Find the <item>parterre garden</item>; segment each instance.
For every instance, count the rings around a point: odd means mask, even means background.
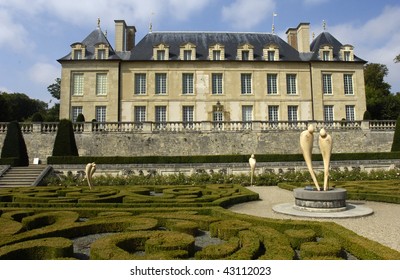
[[[57,186],[18,188],[0,188],[0,259],[184,259],[237,259],[241,260],[260,259],[290,260],[299,259],[400,259],[400,252],[394,250],[360,236],[351,231],[332,222],[280,220],[261,218],[233,213],[225,208],[234,204],[258,199],[258,195],[237,184],[210,184],[206,185],[193,185],[111,186],[95,187],[92,191],[86,186]]]

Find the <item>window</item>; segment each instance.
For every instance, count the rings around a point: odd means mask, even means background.
[[[194,82],[193,77],[195,76],[191,73],[186,73],[182,74],[182,94],[194,94]]]
[[[165,60],[165,50],[157,50],[157,60]]]
[[[184,123],[184,127],[189,128],[193,127],[194,115],[194,107],[192,106],[183,106],[182,109],[182,120]]]
[[[96,106],[95,108],[96,118],[97,122],[106,122],[106,106]]]
[[[323,94],[332,94],[332,75],[330,74],[324,74],[322,75],[323,85]]]
[[[165,73],[156,73],[155,76],[155,84],[156,82],[155,89],[155,93],[159,95],[168,93],[167,92],[167,74]]]
[[[79,95],[77,96],[83,95],[84,83],[84,75],[81,73],[76,73],[74,74],[73,75],[73,85],[72,94],[75,95]]]
[[[344,51],[344,61],[351,61],[351,52],[349,51]]]
[[[146,74],[135,74],[135,94],[139,95],[146,94]]]
[[[334,120],[333,105],[325,105],[324,108],[324,119],[325,123],[332,123]]]
[[[213,53],[213,60],[221,60],[221,51],[219,50],[214,50]]]
[[[353,78],[352,74],[344,74],[344,94],[347,95],[352,95],[354,94],[353,89]]]
[[[241,93],[244,94],[251,94],[252,92],[252,83],[251,85],[252,79],[252,75],[250,74],[241,74]]]
[[[73,106],[71,111],[72,115],[71,117],[72,121],[72,122],[76,122],[77,117],[80,113],[81,115],[83,111],[82,106]]]
[[[324,51],[322,52],[323,56],[323,60],[325,61],[329,61],[330,59],[330,51]]]
[[[213,73],[212,76],[212,94],[223,94],[223,74],[219,73]]]
[[[296,75],[294,74],[287,74],[286,78],[287,86],[287,94],[291,95],[295,95],[297,93],[296,90]]]
[[[223,127],[223,123],[222,123],[224,119],[223,114],[223,112],[221,111],[213,111],[213,116],[214,128],[219,128],[219,129]]]
[[[242,60],[247,60],[245,61],[250,60],[250,51],[245,50],[243,51],[242,52]]]
[[[192,50],[184,50],[183,55],[184,53],[184,58],[182,59],[187,60],[192,60]]]
[[[100,74],[96,74],[96,94],[99,95],[107,95],[107,74],[103,73],[98,73]]]
[[[269,51],[267,52],[268,56],[268,61],[274,61],[275,59],[275,51]]]
[[[135,106],[134,109],[134,122],[138,124],[139,124],[146,121],[146,107],[144,106]]]
[[[277,94],[277,74],[267,74],[267,94]]]
[[[106,50],[104,49],[99,49],[97,52],[98,59],[106,59]]]
[[[251,124],[253,116],[253,106],[242,106],[242,114],[243,128],[246,129],[251,129]]]
[[[268,107],[268,119],[270,123],[277,125],[277,123],[279,120],[279,114],[278,116],[279,110],[279,106],[273,105],[269,106]]]
[[[74,60],[78,60],[82,59],[82,50],[74,50]]]
[[[155,109],[155,116],[156,128],[160,129],[161,128],[165,127],[166,125],[167,116],[166,115],[166,106],[156,106]]]
[[[353,105],[346,105],[345,107],[346,115],[346,119],[347,121],[351,121],[351,122],[355,121],[355,106]]]
[[[298,107],[296,106],[288,106],[288,121],[292,123],[292,125],[295,125],[296,127],[297,123]]]

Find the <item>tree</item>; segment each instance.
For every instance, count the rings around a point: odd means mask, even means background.
[[[400,61],[400,54],[396,56],[394,60],[395,63],[399,63]]]
[[[7,126],[7,131],[3,146],[1,152],[1,158],[16,158],[16,166],[29,166],[29,160],[26,146],[20,127],[18,122],[12,120]]]
[[[397,109],[400,104],[398,98],[394,98],[390,91],[391,87],[389,84],[384,81],[384,79],[388,74],[388,68],[384,65],[380,64],[370,63],[365,66],[364,71],[366,97],[367,109],[370,113],[372,119],[392,119],[397,117],[398,113]]]
[[[54,144],[53,149],[52,155],[55,156],[79,156],[77,147],[74,134],[72,122],[71,121],[66,119],[62,119],[59,123],[59,124]]]
[[[397,119],[396,124],[394,136],[392,145],[391,150],[392,152],[399,151],[400,151],[400,115]]]
[[[61,80],[60,78],[56,78],[55,81],[56,82],[52,84],[47,87],[48,92],[52,95],[52,97],[58,100],[60,100],[60,96],[61,90],[60,92],[61,86]]]
[[[24,121],[30,118],[34,113],[39,112],[45,112],[47,108],[47,104],[45,102],[38,100],[29,98],[26,94],[20,93],[11,93],[1,92],[0,94],[2,97],[0,103],[4,103],[0,107],[6,108],[6,113],[0,113],[1,121],[5,121],[4,122],[16,120],[17,121]]]

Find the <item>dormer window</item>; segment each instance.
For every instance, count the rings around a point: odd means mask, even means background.
[[[340,53],[341,60],[346,61],[354,61],[354,57],[353,46],[349,45],[345,45],[341,48]]]
[[[225,50],[223,45],[219,44],[216,44],[209,47],[209,59],[212,60],[224,60],[225,54]]]
[[[95,45],[95,58],[100,60],[107,59],[108,59],[109,53],[109,49],[107,44],[101,43],[99,43]]]
[[[263,56],[265,60],[270,61],[278,61],[279,59],[279,48],[278,46],[274,44],[269,44],[271,45],[266,45],[263,50]]]
[[[254,55],[253,46],[249,44],[245,43],[247,44],[240,45],[238,48],[238,52],[237,56],[238,60],[248,61],[249,60],[254,60]]]
[[[169,46],[165,44],[162,43],[162,44],[157,45],[153,47],[153,58],[156,60],[169,60]]]
[[[196,56],[196,47],[194,44],[190,43],[186,43],[180,47],[180,56],[181,60],[195,60]]]
[[[333,47],[330,45],[325,45],[321,46],[319,54],[321,59],[321,60],[326,61],[332,61],[333,59]]]
[[[71,52],[71,56],[73,60],[80,60],[84,58],[85,56],[85,52],[86,50],[85,45],[84,45],[80,43],[74,43],[76,44],[72,44],[71,47],[72,51]]]

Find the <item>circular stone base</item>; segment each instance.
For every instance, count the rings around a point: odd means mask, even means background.
[[[345,189],[341,188],[330,189],[326,191],[322,191],[310,190],[303,188],[297,188],[293,190],[295,201],[295,205],[301,209],[304,208],[304,209],[312,211],[312,209],[316,209],[326,211],[342,211],[346,209],[346,200],[347,192]]]
[[[370,208],[358,205],[355,205],[348,203],[343,211],[333,211],[328,212],[326,211],[322,211],[319,208],[317,211],[301,210],[295,205],[292,203],[285,203],[283,204],[276,205],[272,207],[273,211],[283,214],[301,217],[320,218],[350,218],[367,216],[373,214],[373,210]]]

